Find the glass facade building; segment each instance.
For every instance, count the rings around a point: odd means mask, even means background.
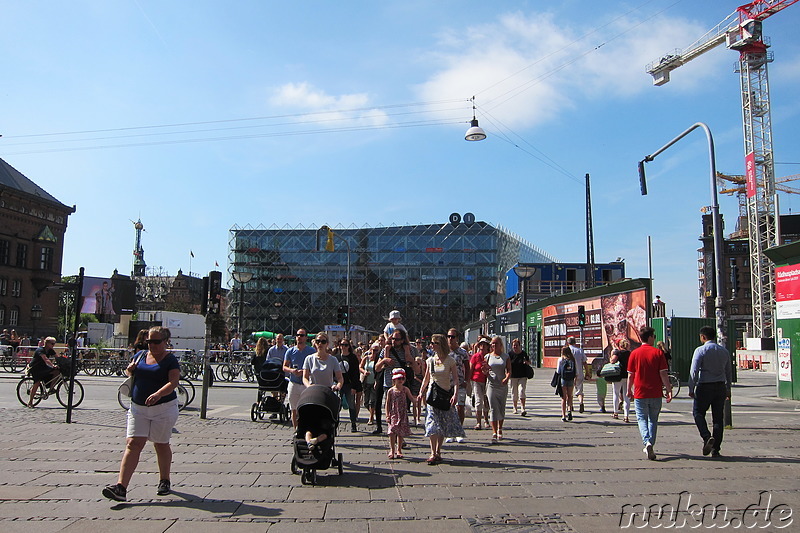
[[[382,331],[390,310],[399,309],[404,317],[403,322],[412,336],[425,336],[454,327],[461,329],[478,317],[481,311],[491,312],[504,298],[505,273],[517,262],[553,262],[552,257],[505,230],[478,221],[467,223],[355,228],[335,228],[334,251],[326,251],[327,232],[315,228],[243,227],[234,226],[230,231],[228,276],[234,271],[250,271],[254,278],[243,286],[231,286],[229,313],[234,324],[238,322],[239,299],[242,294],[242,329],[245,335],[253,331],[270,331],[290,333],[300,326],[314,332],[337,322],[337,309],[347,303],[348,244],[350,269],[350,325],[359,325],[370,331]]]

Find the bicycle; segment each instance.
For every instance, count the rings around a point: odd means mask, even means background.
[[[670,371],[672,372],[668,372],[668,376],[670,384],[672,388],[672,396],[673,398],[677,397],[679,393],[681,388],[681,384],[680,382],[678,373],[674,371]]]
[[[68,407],[69,379],[65,375],[59,374],[48,382],[41,382],[32,401],[33,406],[38,405],[42,400],[46,400],[54,392],[58,401],[63,407]],[[19,382],[16,389],[18,399],[23,405],[27,406],[30,398],[30,392],[36,380],[31,376],[25,374]],[[73,400],[72,407],[78,407],[82,402],[84,398],[84,386],[76,379],[74,379]]]
[[[181,377],[178,386],[175,390],[178,398],[178,406],[180,412],[194,399],[195,394],[194,385],[189,381]],[[119,405],[126,410],[130,410],[131,398],[122,392],[119,388],[117,397]]]

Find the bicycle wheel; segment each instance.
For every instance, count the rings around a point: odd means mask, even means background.
[[[673,374],[669,374],[669,381],[672,387],[672,396],[677,397],[680,391],[681,385],[678,377]]]
[[[8,354],[3,361],[3,366],[6,371],[10,373],[16,373],[20,367],[18,363],[19,363],[17,356],[13,354]]]
[[[237,369],[232,368],[232,365],[225,364],[218,367],[218,377],[223,381],[229,382],[233,382],[235,378],[238,373]]]
[[[178,400],[178,406],[180,411],[184,409],[188,403],[187,401],[188,397],[188,393],[186,389],[185,389],[180,383],[176,389]]]
[[[130,409],[131,399],[130,397],[123,393],[122,389],[118,389],[117,399],[119,404],[123,409],[128,410]]]
[[[18,399],[23,405],[27,406],[30,396],[30,392],[35,380],[29,376],[24,376],[19,382],[17,386],[17,395]],[[40,385],[35,396],[32,401],[32,405],[37,406],[44,397],[44,389],[42,385]]]
[[[187,379],[181,377],[179,384],[185,388],[188,394],[188,400],[185,405],[188,405],[192,403],[195,397],[195,387],[193,383]]]
[[[57,399],[62,406],[67,407],[69,396],[69,380],[65,380],[58,384],[56,391],[56,395]],[[84,398],[84,389],[82,385],[78,380],[74,380],[73,399],[72,407],[75,408],[81,404]]]

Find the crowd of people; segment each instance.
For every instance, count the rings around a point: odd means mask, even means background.
[[[527,417],[525,389],[533,373],[532,360],[515,339],[508,352],[501,337],[480,336],[473,344],[461,343],[456,329],[412,342],[401,322],[400,312],[394,310],[385,329],[372,344],[354,343],[346,337],[338,339],[334,347],[327,332],[317,333],[308,345],[308,334],[302,327],[295,332],[295,345],[287,346],[281,333],[271,342],[259,338],[251,361],[257,372],[268,363],[282,370],[288,380],[286,392],[293,428],[298,429],[298,404],[304,389],[314,386],[328,387],[340,395],[342,408],[348,410],[351,432],[357,432],[361,408],[367,409],[373,435],[383,434],[385,417],[390,459],[404,459],[405,440],[417,427],[431,443],[427,464],[434,465],[442,461],[442,444],[466,440],[464,425],[468,401],[475,416],[475,430],[492,429],[491,443],[502,441],[509,391],[514,412]],[[172,456],[169,439],[178,416],[175,391],[180,373],[178,360],[168,351],[169,329],[157,327],[149,329],[137,345],[141,348],[125,371],[134,378],[127,428],[127,439],[117,482],[103,489],[105,497],[124,502],[128,485],[147,440],[154,443],[160,477],[157,495],[167,494],[171,491],[169,475]],[[614,350],[608,362],[620,368],[608,381],[613,383],[614,419],[622,409],[627,423],[632,398],[646,457],[655,461],[655,445],[662,399],[671,400],[672,392],[667,375],[667,359],[663,350],[655,346],[655,331],[643,326],[639,332],[643,345],[630,353],[624,343]],[[713,327],[700,330],[701,346],[694,353],[689,383],[690,395],[694,400],[693,416],[703,442],[702,454],[719,456],[723,433],[723,403],[730,398],[731,370],[729,353],[716,343]],[[583,382],[589,375],[586,355],[571,336],[564,347],[552,382],[561,398],[562,421],[573,420],[573,397],[578,398],[579,412],[584,412]],[[305,432],[306,447],[313,450],[330,437],[325,433]],[[708,428],[705,417],[709,407],[712,411],[713,429]],[[46,361],[46,344],[42,359]]]

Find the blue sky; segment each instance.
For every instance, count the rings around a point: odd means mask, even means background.
[[[625,258],[629,277],[648,276],[647,237],[652,237],[655,287],[675,315],[698,316],[697,255],[701,208],[710,204],[706,139],[699,130],[648,164],[649,196],[640,197],[636,163],[697,121],[707,122],[715,137],[719,171],[743,174],[741,110],[735,52],[719,47],[673,73],[670,84],[654,88],[644,65],[671,51],[689,44],[734,11],[739,2],[675,0],[516,2],[435,1],[334,2],[85,0],[0,2],[4,23],[0,38],[0,157],[77,211],[69,220],[63,268],[66,275],[85,265],[89,276],[131,272],[134,231],[130,220],[143,219],[146,262],[172,272],[189,269],[189,252],[193,250],[192,272],[207,273],[217,262],[226,269],[229,230],[233,225],[354,226],[445,222],[451,212],[473,212],[477,218],[508,229],[564,262],[585,261],[584,174],[591,173],[596,261]],[[769,66],[776,176],[800,173],[799,113],[800,44],[794,36],[800,20],[798,4],[764,21],[776,60]],[[474,144],[462,140],[472,114],[470,97],[476,97],[478,119],[490,138]],[[735,197],[720,197],[729,234],[737,212]],[[800,210],[800,198],[782,194],[781,212]]]

